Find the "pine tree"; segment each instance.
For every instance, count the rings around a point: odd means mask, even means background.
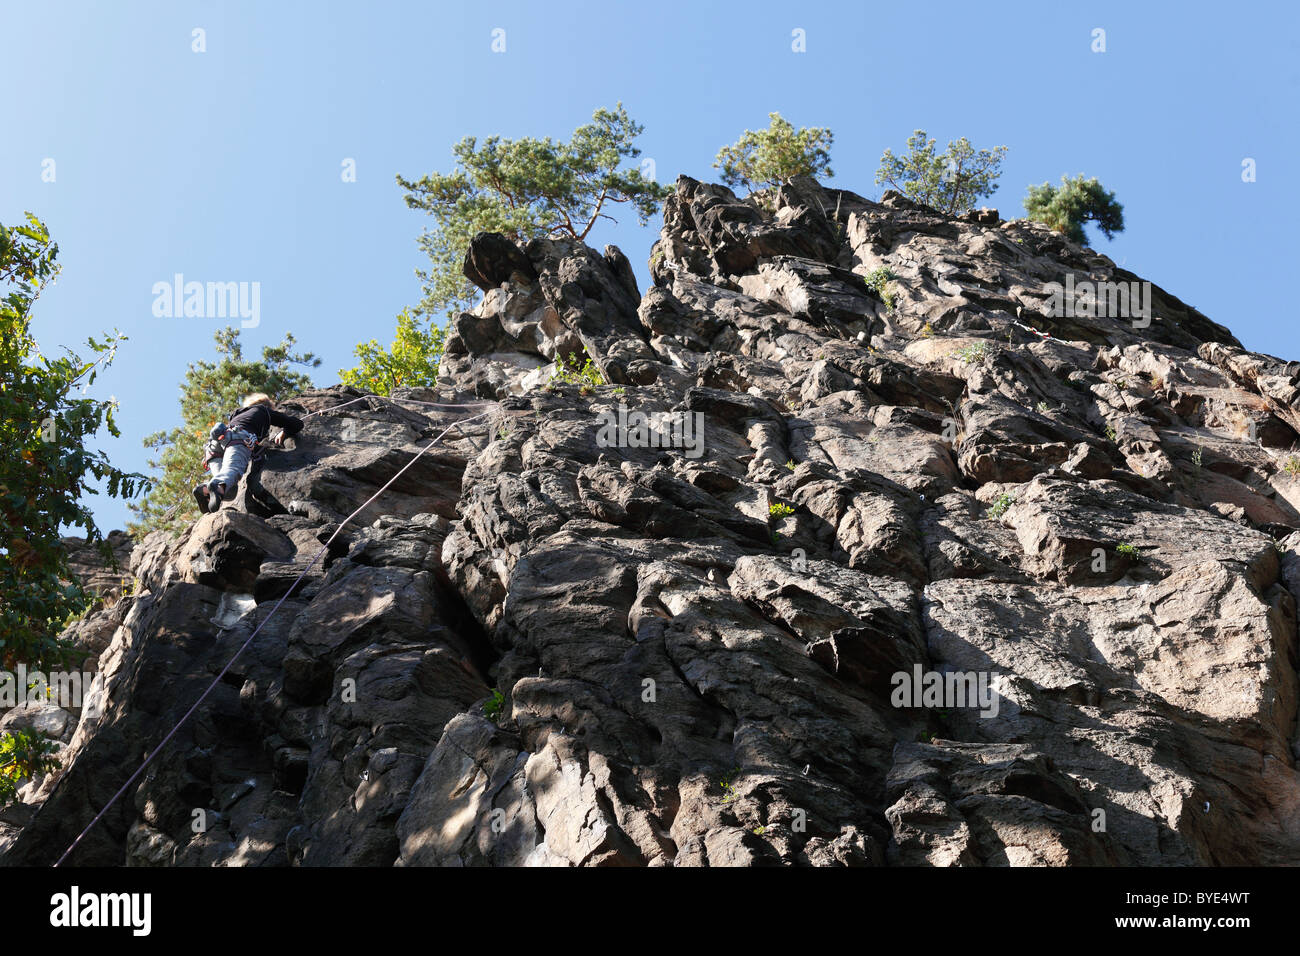
[[[542,236],[585,238],[600,218],[615,221],[608,211],[611,204],[629,204],[643,226],[671,190],[642,175],[639,167],[623,167],[624,161],[641,155],[634,143],[643,130],[619,103],[614,110],[597,109],[591,122],[578,128],[568,143],[532,138],[513,140],[490,137],[480,145],[474,137],[464,138],[452,149],[457,163],[451,174],[431,173],[416,181],[397,176],[408,207],[425,211],[435,223],[423,233],[418,244],[430,259],[430,269],[416,272],[423,284],[423,297],[414,312],[421,317],[471,306],[479,292],[461,273],[463,259],[472,236],[481,231],[500,233],[516,241]]]
[[[1045,182],[1039,186],[1029,186],[1024,205],[1028,218],[1042,222],[1076,243],[1084,245],[1087,239],[1083,226],[1088,221],[1094,222],[1107,239],[1113,238],[1114,233],[1124,231],[1123,206],[1116,201],[1114,192],[1106,190],[1095,177],[1087,180],[1081,174],[1072,179],[1062,176],[1062,186],[1056,187]]]
[[[721,169],[723,182],[734,188],[742,188],[751,193],[766,188],[775,188],[792,176],[803,174],[819,177],[833,177],[828,150],[833,142],[833,133],[827,128],[795,128],[777,112],[771,112],[769,129],[757,131],[746,130],[737,142],[720,150],[713,165]]]
[[[927,138],[926,131],[917,129],[908,140],[908,153],[900,158],[886,148],[874,181],[878,184],[888,184],[908,197],[949,215],[960,215],[973,209],[976,202],[995,191],[1001,163],[1007,151],[1007,146],[999,146],[991,150],[976,150],[965,137],[950,142],[945,152],[936,154],[936,140]]]

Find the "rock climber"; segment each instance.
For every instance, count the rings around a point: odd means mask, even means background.
[[[231,501],[237,493],[239,479],[247,469],[260,445],[268,440],[276,446],[282,446],[286,439],[295,435],[303,428],[303,420],[275,411],[270,397],[263,393],[251,393],[244,398],[243,406],[231,415],[228,422],[219,422],[212,429],[209,441],[205,447],[204,466],[214,476],[205,484],[196,485],[192,491],[202,513],[218,512],[223,501]]]

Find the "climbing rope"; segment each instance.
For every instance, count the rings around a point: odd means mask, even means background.
[[[485,402],[454,404],[431,402],[371,394],[343,403],[315,411],[302,416],[302,420],[347,407],[358,402],[373,399],[395,403],[407,403],[446,409],[464,409],[495,405],[495,402]]]
[[[344,519],[267,615],[194,703],[125,783],[68,847],[53,866],[58,868],[119,798],[123,796],[132,784],[186,722],[221,681],[234,663],[249,646],[319,560],[345,526],[380,496],[420,458],[453,429],[469,422],[493,414],[490,410],[449,425],[423,448],[373,495],[364,503]]]
[[[1012,324],[1033,334],[1041,338],[1046,339],[1052,338],[1051,334],[1049,333],[1042,332],[1030,326],[1013,319]]]

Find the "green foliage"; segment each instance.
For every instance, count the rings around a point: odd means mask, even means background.
[[[212,425],[240,406],[243,397],[251,392],[264,392],[277,403],[284,397],[312,386],[310,375],[291,369],[292,364],[317,368],[321,360],[310,353],[294,353],[295,336],[287,332],[279,345],[263,347],[261,360],[245,361],[239,341],[240,331],[230,326],[214,334],[218,361],[201,360],[190,364],[180,388],[181,426],[165,432],[157,432],[143,439],[145,446],[160,454],[149,462],[150,468],[162,470],[152,490],[140,504],[130,506],[140,520],[129,527],[137,535],[160,529],[178,530],[197,514],[197,507],[190,490],[205,475],[201,458]]]
[[[936,140],[926,138],[926,131],[917,129],[908,140],[908,153],[900,158],[886,148],[874,181],[878,184],[888,184],[910,198],[950,215],[960,215],[972,209],[978,200],[992,194],[1001,173],[1000,166],[1008,148],[1000,145],[992,150],[976,150],[965,137],[950,142],[945,153],[935,154]]]
[[[107,563],[114,559],[83,496],[99,494],[88,478],[104,482],[108,496],[129,499],[148,488],[148,478],[114,468],[103,451],[91,452],[85,444],[105,426],[113,437],[121,436],[114,419],[116,401],[82,397],[101,369],[110,365],[124,336],[117,332],[101,341],[87,340],[92,356],[85,359],[65,347],[66,355],[53,359],[43,354],[31,332],[32,308],[46,286],[58,276],[57,248],[44,224],[29,212],[23,225],[7,228],[0,224],[0,384],[0,576],[0,666],[10,667],[19,660],[40,666],[64,660],[57,636],[65,622],[81,613],[91,601],[68,571],[66,551],[59,538],[62,527],[84,528],[87,540],[98,544]]]
[[[634,142],[643,130],[619,103],[614,110],[597,109],[591,122],[578,128],[568,143],[529,137],[513,140],[492,136],[480,143],[473,137],[464,138],[452,149],[457,163],[449,174],[434,172],[414,181],[397,176],[408,207],[426,212],[435,222],[419,238],[419,246],[430,259],[430,269],[418,271],[424,294],[414,314],[424,316],[470,306],[478,291],[461,273],[463,258],[471,238],[480,231],[496,232],[517,241],[542,236],[585,238],[600,218],[614,221],[606,209],[611,204],[629,204],[643,226],[672,189],[644,177],[637,166],[623,167],[624,161],[641,155]]]
[[[1198,447],[1193,451],[1192,458],[1193,464],[1198,468],[1202,467],[1203,463],[1203,448]]]
[[[1137,548],[1131,544],[1125,542],[1117,545],[1115,549],[1117,554],[1128,557],[1134,560],[1141,560],[1141,555]]]
[[[1002,493],[989,508],[986,512],[986,517],[990,519],[1000,519],[1015,500],[1014,496],[1009,493]]]
[[[888,267],[882,266],[868,273],[864,278],[865,285],[870,290],[884,303],[888,311],[893,312],[895,307],[895,300],[892,290],[888,288],[888,283],[897,277]]]
[[[548,381],[549,385],[567,384],[580,386],[584,391],[594,386],[599,386],[607,384],[599,369],[590,358],[584,355],[585,361],[576,355],[558,356]]]
[[[429,322],[421,324],[410,314],[410,309],[404,309],[397,317],[395,337],[391,345],[385,348],[375,339],[357,345],[354,352],[359,361],[355,368],[339,371],[341,383],[386,396],[399,387],[432,387],[436,382],[445,342],[446,328]]]
[[[719,785],[724,795],[723,803],[729,803],[738,798],[739,794],[736,790],[734,782],[741,772],[741,767],[735,767],[720,780]]]
[[[1039,401],[1037,404],[1036,409],[1039,413],[1045,415],[1050,412],[1050,407],[1046,401]]]
[[[484,716],[494,723],[497,723],[499,718],[503,714],[506,701],[504,694],[498,689],[494,689],[491,697],[482,706]]]
[[[795,511],[790,505],[783,503],[774,503],[769,506],[769,514],[771,518],[780,519],[792,515]]]
[[[1083,225],[1089,221],[1095,222],[1107,239],[1113,238],[1113,233],[1124,231],[1123,206],[1116,201],[1114,192],[1105,190],[1095,177],[1087,180],[1081,174],[1073,179],[1062,176],[1062,185],[1057,187],[1045,182],[1039,186],[1030,186],[1023,204],[1029,218],[1043,223],[1079,245],[1087,244]]]
[[[981,341],[956,350],[953,354],[966,364],[973,364],[982,363],[984,359],[993,353],[996,347],[992,343]]]
[[[719,150],[713,166],[722,169],[722,181],[734,189],[742,188],[751,193],[762,188],[777,187],[792,176],[805,174],[817,177],[833,177],[828,151],[833,141],[833,133],[827,128],[795,128],[777,112],[771,112],[769,128],[758,131],[746,130],[737,142]]]
[[[1282,469],[1289,475],[1293,477],[1300,477],[1300,457],[1292,455],[1285,462]]]
[[[0,807],[7,806],[17,798],[17,790],[23,781],[35,775],[48,772],[58,767],[60,763],[55,755],[58,744],[43,733],[20,729],[0,736]]]
[[[1113,425],[1108,424],[1105,429],[1105,436],[1113,443],[1117,442],[1117,432]]]
[[[786,462],[785,467],[792,472],[796,470],[796,465],[791,458]]]

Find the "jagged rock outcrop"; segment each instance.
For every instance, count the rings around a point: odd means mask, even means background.
[[[158,760],[77,851],[76,862],[143,865],[928,865],[1285,864],[1300,855],[1296,596],[1300,578],[1300,364],[1248,352],[1222,327],[1154,285],[1146,318],[1054,307],[1052,283],[1135,283],[1139,278],[1033,222],[1003,222],[992,209],[954,219],[888,192],[879,203],[799,177],[778,189],[769,207],[683,176],[667,204],[644,295],[623,252],[546,238],[520,245],[483,233],[470,244],[464,273],[486,292],[481,305],[452,319],[439,387],[340,407],[361,393],[329,388],[296,399],[303,412],[322,411],[288,450],[271,453],[232,509],[201,519],[182,537],[149,536],[130,557],[139,585],[98,664],[108,679],[105,710],[75,728],[64,770],[43,780],[30,820],[10,835],[4,863],[48,863],[74,837],[305,572],[305,577]],[[343,521],[456,415],[415,402],[498,401],[494,414],[454,432],[308,564]],[[556,359],[589,356],[608,385],[552,382]]]

